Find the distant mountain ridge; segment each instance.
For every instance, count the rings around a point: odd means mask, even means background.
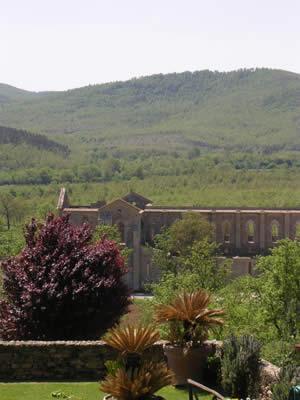
[[[169,148],[192,147],[197,146],[204,149],[220,149],[245,151],[249,149],[269,151],[285,150],[300,151],[300,75],[286,71],[266,69],[244,69],[227,73],[203,71],[153,75],[123,82],[117,82],[91,86],[60,92],[32,93],[0,84],[0,124],[42,133],[58,135],[59,140],[69,141],[70,134],[74,143],[96,147],[127,146]]]
[[[21,89],[15,87],[7,84],[1,83],[0,84],[0,104],[6,101],[10,101],[8,102],[15,101],[32,99],[47,95],[52,92],[34,92]]]

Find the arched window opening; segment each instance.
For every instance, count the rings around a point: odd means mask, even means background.
[[[227,220],[224,224],[223,229],[223,239],[225,243],[230,243],[230,226],[228,221]]]
[[[123,223],[121,222],[119,222],[117,226],[118,228],[118,230],[120,234],[121,243],[124,243],[125,241],[125,228]]]
[[[295,235],[295,239],[300,240],[300,222],[297,222],[296,225]]]
[[[82,216],[82,225],[84,223],[88,223],[89,221],[88,217],[86,216]]]
[[[278,241],[279,237],[279,227],[277,222],[273,222],[271,228],[272,242],[274,242]]]
[[[151,232],[151,239],[153,242],[156,234],[155,227],[152,227]]]
[[[253,221],[249,221],[247,225],[247,237],[248,243],[254,243],[254,223]]]
[[[248,274],[251,275],[252,275],[252,265],[250,260],[248,263]]]

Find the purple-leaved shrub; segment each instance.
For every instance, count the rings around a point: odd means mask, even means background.
[[[25,239],[27,244],[20,255],[8,259],[2,263],[4,297],[0,301],[0,339],[5,340],[88,340],[97,339],[108,329],[118,322],[121,316],[127,312],[130,301],[130,293],[124,281],[124,276],[126,272],[124,260],[115,241],[108,240],[104,237],[92,245],[90,227],[86,224],[79,227],[73,227],[69,222],[68,216],[56,217],[49,213],[44,225],[38,224],[34,219],[26,226]]]

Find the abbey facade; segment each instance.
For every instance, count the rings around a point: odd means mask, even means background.
[[[293,239],[300,234],[300,209],[263,209],[245,208],[241,209],[229,208],[216,208],[168,207],[153,206],[151,200],[133,192],[108,204],[102,201],[86,206],[74,206],[69,203],[68,196],[65,188],[62,188],[60,194],[57,207],[60,215],[69,213],[71,223],[78,226],[85,222],[89,223],[93,229],[99,224],[117,225],[120,232],[122,240],[128,248],[132,249],[131,259],[129,261],[129,271],[126,278],[128,286],[135,290],[139,290],[145,282],[154,281],[159,275],[159,270],[151,261],[151,256],[145,244],[153,245],[154,236],[159,232],[163,226],[169,226],[177,219],[187,212],[199,213],[215,224],[216,230],[215,241],[221,244],[221,249],[224,255],[233,259],[232,270],[232,275],[237,276],[249,273],[253,275],[254,256],[260,254],[267,254],[270,248],[274,246],[276,241],[283,238],[289,238]]]

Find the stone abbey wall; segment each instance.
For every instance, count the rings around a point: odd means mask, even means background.
[[[66,191],[63,187],[61,191],[58,203],[58,209],[61,214],[68,213],[73,224],[77,226],[87,221],[93,228],[98,224],[102,223],[110,225],[114,224],[118,226],[124,243],[133,250],[129,266],[130,270],[126,277],[128,286],[136,290],[141,288],[144,282],[156,279],[159,275],[159,271],[152,263],[146,248],[147,244],[153,245],[154,236],[161,231],[163,226],[170,226],[176,219],[181,218],[184,213],[189,212],[200,213],[216,226],[216,242],[220,243],[222,252],[225,256],[233,258],[233,277],[253,272],[254,256],[268,254],[270,248],[276,246],[276,241],[285,238],[293,239],[300,234],[300,209],[289,209],[217,208],[167,207],[154,207],[149,199],[133,192],[108,204],[98,202],[88,206],[71,206]]]
[[[160,232],[162,226],[169,226],[185,212],[197,212],[204,216],[216,226],[216,235],[215,240],[222,245],[222,249],[225,254],[231,256],[250,256],[267,253],[270,248],[274,246],[276,241],[287,237],[294,240],[298,229],[300,234],[300,210],[250,209],[175,209],[159,209],[154,207],[143,211],[144,241],[151,244],[155,235]]]

